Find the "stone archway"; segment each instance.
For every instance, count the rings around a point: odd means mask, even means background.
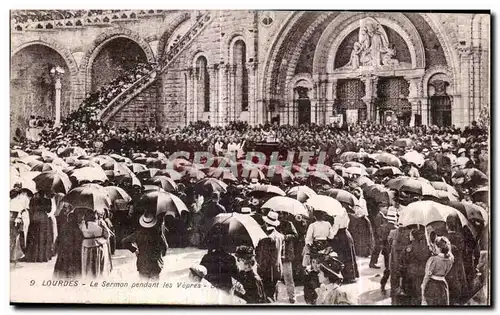
[[[330,73],[334,72],[334,63],[339,47],[345,38],[355,29],[360,27],[359,21],[368,17],[375,18],[379,23],[392,29],[402,37],[410,52],[411,56],[411,68],[417,68],[421,69],[425,68],[425,53],[422,41],[414,25],[401,13],[390,13],[376,12],[364,13],[344,12],[335,18],[321,37],[316,49],[313,64],[313,73]]]
[[[81,61],[80,70],[80,74],[85,84],[85,91],[89,93],[92,83],[92,67],[94,60],[99,54],[103,47],[112,40],[118,38],[126,38],[134,42],[140,46],[145,54],[148,62],[156,62],[154,54],[148,42],[137,33],[129,29],[123,28],[113,28],[106,31],[99,35],[86,50],[85,54]]]
[[[34,40],[22,44],[14,48],[11,53],[10,101],[10,112],[11,130],[14,131],[19,127],[22,131],[27,125],[27,121],[31,115],[39,116],[45,119],[54,120],[59,113],[63,117],[67,116],[70,112],[74,96],[75,80],[78,70],[70,52],[66,50],[56,42],[38,40]],[[55,105],[56,99],[55,84],[55,80],[51,74],[51,70],[56,67],[60,67],[66,71],[61,78],[61,106],[59,110]]]
[[[159,40],[158,46],[157,57],[158,60],[161,61],[165,53],[165,47],[167,43],[171,36],[178,27],[182,24],[187,21],[191,18],[191,14],[186,12],[185,13],[181,13],[176,16],[163,32]]]

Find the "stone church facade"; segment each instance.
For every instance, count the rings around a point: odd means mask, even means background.
[[[246,121],[253,125],[268,121],[296,125],[307,123],[327,124],[341,120],[351,123],[365,122],[466,126],[479,119],[482,111],[490,107],[490,15],[476,14],[312,11],[144,11],[134,10],[35,22],[11,22],[11,129],[26,126],[30,114],[49,118],[55,116],[53,80],[49,73],[50,67],[57,65],[65,69],[62,81],[61,114],[63,118],[79,106],[88,94],[115,79],[139,62],[153,62],[158,65],[149,75],[140,79],[115,99],[98,115],[107,124],[130,127],[146,126],[177,127],[201,120],[222,126],[232,121]]]

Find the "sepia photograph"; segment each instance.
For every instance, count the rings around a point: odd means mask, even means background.
[[[93,304],[316,306],[413,306],[480,307],[492,306],[490,189],[491,11],[222,10],[100,9],[11,9],[10,14],[10,164],[9,185],[10,241],[10,303]]]

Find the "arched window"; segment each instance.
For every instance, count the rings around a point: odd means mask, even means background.
[[[203,109],[206,113],[210,111],[210,81],[208,69],[208,64],[207,60],[204,56],[200,56],[196,62],[197,80],[198,84],[197,85],[197,104],[203,104]]]
[[[238,40],[234,43],[233,50],[233,63],[236,67],[235,88],[235,104],[240,105],[241,107],[241,111],[248,111],[248,72],[246,68],[246,46],[244,40]]]

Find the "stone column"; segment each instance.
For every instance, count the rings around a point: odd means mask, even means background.
[[[194,70],[191,66],[186,72],[187,72],[187,79],[188,77],[187,83],[186,90],[187,88],[185,109],[186,113],[186,125],[189,125],[193,118],[192,116],[193,106],[193,102],[194,88],[193,84]]]
[[[50,70],[51,75],[55,78],[55,121],[54,125],[59,126],[61,122],[61,90],[62,86],[61,79],[66,71],[61,67],[57,66]]]
[[[479,118],[482,104],[481,91],[482,78],[481,77],[481,47],[474,47],[472,50],[472,56],[473,62],[471,67],[473,75],[473,105],[472,120],[478,120]]]
[[[365,87],[365,95],[362,99],[365,104],[366,104],[367,108],[367,120],[372,122],[375,118],[377,123],[379,122],[379,115],[378,111],[374,106],[374,100],[376,97],[378,80],[378,76],[370,75],[372,74],[362,75],[361,79],[364,83]],[[374,110],[376,112],[374,115]]]
[[[321,92],[321,83],[320,76],[316,74],[313,78],[313,89],[309,95],[313,95],[310,98],[311,107],[310,112],[311,110],[310,120],[311,124],[313,123],[317,123],[317,115],[318,103],[320,98]]]
[[[218,95],[219,85],[218,71],[219,67],[218,64],[215,64],[208,69],[210,76],[210,109],[210,124],[213,126],[217,125],[219,121],[219,99]]]
[[[200,104],[199,103],[199,81],[200,71],[201,71],[197,66],[194,70],[193,77],[194,77],[193,82],[193,100],[194,98],[193,107],[193,122],[195,123],[199,120],[198,113]]]
[[[219,111],[218,115],[220,118],[220,125],[225,126],[228,120],[227,114],[229,102],[228,103],[229,93],[228,89],[229,85],[229,65],[219,66],[219,78],[220,76],[219,85]]]
[[[415,126],[415,115],[421,114],[421,107],[423,95],[422,80],[424,79],[421,77],[405,77],[405,79],[409,84],[409,92],[408,99],[411,104],[411,115],[410,126]],[[422,124],[424,121],[422,116],[422,118]]]
[[[259,119],[259,111],[257,107],[256,98],[257,97],[256,90],[256,83],[257,63],[251,62],[246,64],[248,79],[248,122],[250,125],[254,125],[258,123]]]
[[[454,102],[452,109],[452,124],[455,124],[459,127],[465,127],[471,123],[470,116],[470,91],[473,89],[470,78],[470,68],[471,50],[469,46],[461,46],[461,45],[457,47],[458,53],[460,57],[460,78],[459,76],[461,91],[461,95],[457,101],[458,102]]]
[[[326,92],[325,103],[324,124],[326,125],[330,123],[330,117],[332,117],[333,113],[333,105],[336,97],[336,93],[337,79],[333,79],[329,78],[326,82]]]

